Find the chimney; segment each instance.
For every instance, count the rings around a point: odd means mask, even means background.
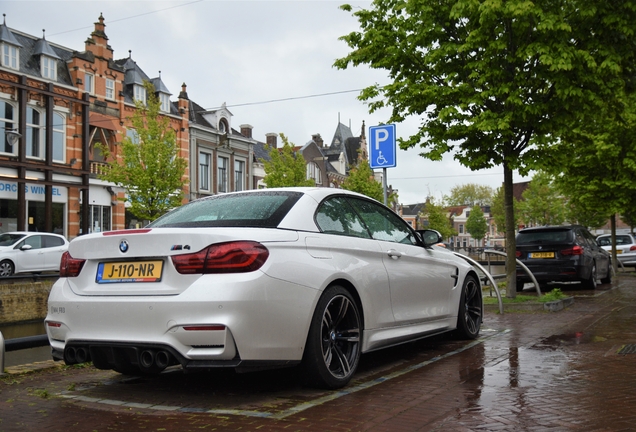
[[[324,143],[322,138],[320,134],[314,134],[313,136],[312,134],[312,140],[319,146],[317,147],[323,148]]]
[[[248,138],[252,138],[252,131],[253,127],[251,125],[247,124],[242,124],[244,125],[240,125],[240,133],[244,136]]]
[[[277,148],[277,136],[279,136],[275,133],[267,133],[266,136],[266,142],[268,146],[275,148]]]

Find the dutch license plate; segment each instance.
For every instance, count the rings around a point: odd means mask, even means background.
[[[543,258],[541,259],[548,258],[554,258],[554,252],[534,252],[529,254],[529,258]]]
[[[616,250],[617,255],[618,254],[620,254],[624,251],[620,250]]]
[[[163,260],[153,260],[149,261],[113,262],[99,263],[96,278],[96,283],[140,282],[158,282],[161,280],[163,265]]]

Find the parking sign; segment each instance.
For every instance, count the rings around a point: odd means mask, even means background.
[[[369,164],[372,169],[396,167],[396,143],[395,124],[389,124],[387,125],[373,126],[369,128],[370,141],[369,152]]]

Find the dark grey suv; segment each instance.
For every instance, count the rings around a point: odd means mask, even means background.
[[[547,226],[521,229],[516,237],[516,256],[533,274],[542,289],[546,288],[550,282],[568,282],[579,281],[584,289],[595,289],[599,277],[602,283],[611,283],[611,276],[610,257],[609,253],[598,246],[594,238],[585,227],[577,225],[566,226]],[[524,283],[532,281],[527,273],[518,266],[517,271],[517,287],[520,291]]]

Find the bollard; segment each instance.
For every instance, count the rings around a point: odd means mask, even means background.
[[[0,376],[5,374],[4,373],[5,353],[4,339],[1,330],[0,332]]]

